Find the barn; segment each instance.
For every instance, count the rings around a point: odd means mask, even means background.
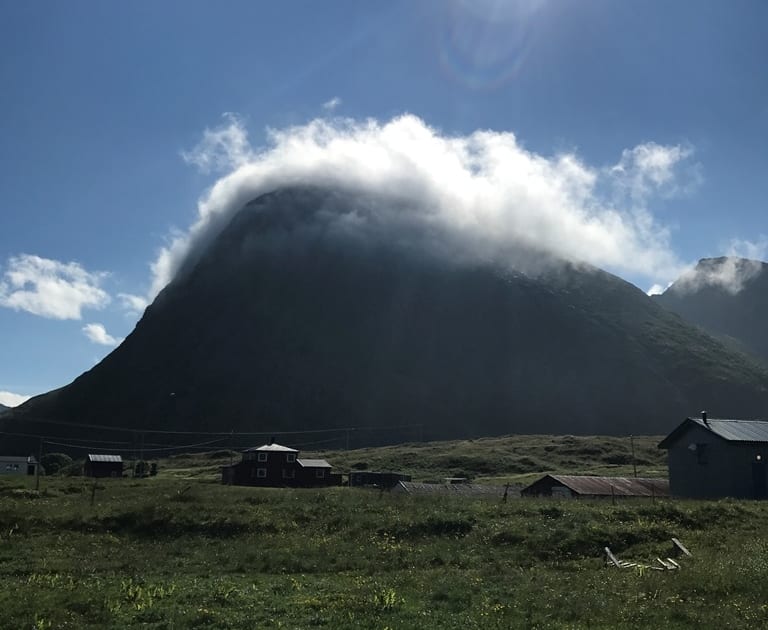
[[[669,496],[669,484],[666,479],[650,478],[556,475],[548,474],[521,490],[521,496],[528,497],[587,498],[638,497],[664,497]]]
[[[332,473],[332,466],[324,459],[314,459],[298,458],[299,451],[295,449],[272,442],[263,446],[250,448],[244,451],[241,462],[222,468],[222,482],[227,484],[272,487],[292,486],[301,487],[332,486],[341,484],[341,475]]]
[[[123,473],[123,461],[121,455],[99,454],[88,454],[84,463],[84,475],[88,477],[95,477],[99,478],[110,477],[122,477]]]
[[[38,463],[36,459],[32,456],[25,457],[21,456],[0,456],[0,475],[35,475]]]
[[[668,465],[671,495],[679,497],[711,499],[728,497],[748,499],[768,499],[768,479],[765,460],[768,456],[768,422],[763,420],[709,419],[705,411],[696,418],[687,418],[670,433],[658,446],[668,451]]]

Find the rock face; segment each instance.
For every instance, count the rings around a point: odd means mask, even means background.
[[[742,258],[722,257],[701,260],[692,272],[683,276],[655,299],[658,303],[715,336],[734,348],[750,353],[764,361],[768,361],[768,276],[766,263]]]
[[[356,217],[361,198],[332,191],[296,188],[269,193],[249,203],[153,302],[131,335],[101,363],[68,386],[26,402],[18,416],[136,427],[226,431],[291,431],[337,427],[421,425],[424,439],[523,432],[593,434],[662,433],[702,407],[725,416],[753,416],[766,409],[768,377],[763,369],[656,304],[636,287],[604,271],[550,260],[522,272],[476,263],[446,263],[444,255],[429,254],[391,233],[381,238],[363,238],[326,221],[328,216]],[[390,432],[385,439],[398,440],[397,432]]]

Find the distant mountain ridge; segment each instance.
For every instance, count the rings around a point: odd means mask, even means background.
[[[732,257],[701,259],[695,269],[678,280],[662,294],[653,297],[657,303],[723,340],[731,346],[750,353],[768,362],[768,272],[768,264],[761,261]]]
[[[335,190],[288,188],[262,196],[246,205],[202,254],[161,293],[126,340],[100,363],[64,388],[30,400],[14,413],[14,419],[45,418],[61,421],[186,430],[291,431],[335,427],[422,425],[425,439],[524,433],[615,434],[664,432],[700,407],[722,415],[757,416],[768,406],[768,373],[761,365],[729,349],[654,302],[636,287],[602,270],[556,261],[532,271],[510,271],[491,265],[453,264],[396,244],[398,239],[361,240],[332,232],[323,218],[330,214],[359,212],[359,199]]]

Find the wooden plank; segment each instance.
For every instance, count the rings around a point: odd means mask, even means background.
[[[657,557],[656,559],[659,564],[661,564],[662,567],[667,570],[671,570],[675,568],[674,566],[670,565],[666,562],[660,558]]]
[[[677,569],[680,569],[681,567],[679,563],[678,563],[673,559],[668,557],[667,559],[666,557],[666,561],[672,565]]]
[[[620,562],[616,557],[611,551],[609,547],[604,548],[609,563],[619,568],[622,568],[622,564]]]
[[[679,539],[672,537],[673,549],[673,553],[677,555],[683,554],[688,557],[692,557],[692,555],[688,549],[679,541]]]

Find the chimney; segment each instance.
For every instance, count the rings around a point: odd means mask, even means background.
[[[270,436],[269,444],[270,446],[274,444],[275,440],[275,438],[273,435],[271,438]]]
[[[707,413],[705,410],[702,410],[701,413],[701,418],[703,422],[706,426],[708,426]]]

